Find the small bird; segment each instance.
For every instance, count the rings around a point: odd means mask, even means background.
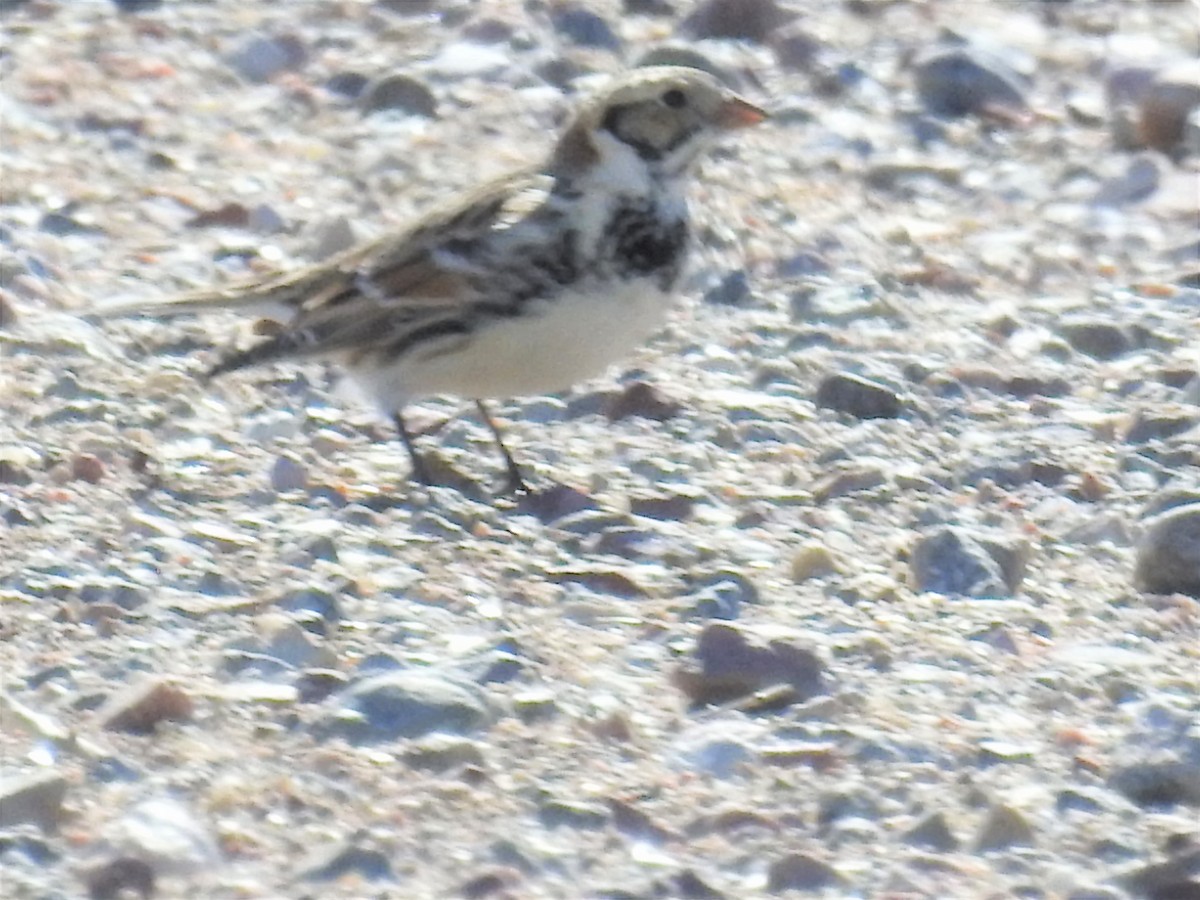
[[[410,226],[301,269],[242,284],[178,296],[156,304],[100,310],[101,314],[179,315],[226,308],[274,319],[273,328],[248,347],[225,353],[209,372],[210,377],[281,359],[323,359],[337,364],[392,418],[411,460],[413,478],[429,484],[429,471],[404,420],[404,406],[425,396],[450,395],[473,400],[503,455],[509,490],[526,490],[525,481],[485,403],[486,399],[556,392],[601,373],[643,343],[663,324],[679,284],[691,236],[685,188],[698,160],[722,133],[760,123],[768,113],[731,92],[707,72],[665,65],[636,69],[618,78],[582,105],[542,164],[497,179],[433,209]]]

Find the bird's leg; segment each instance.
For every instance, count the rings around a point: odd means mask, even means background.
[[[476,405],[480,416],[491,432],[497,445],[500,450],[506,467],[507,475],[506,489],[510,492],[528,492],[529,489],[521,474],[519,467],[505,445],[500,431],[482,400],[476,400]]]
[[[405,422],[401,413],[398,411],[393,414],[393,420],[402,441],[410,457],[411,465],[411,474],[414,479],[427,486],[432,484],[428,471],[422,458],[416,449],[414,439]]]

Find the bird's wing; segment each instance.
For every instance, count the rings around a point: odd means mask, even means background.
[[[306,269],[255,286],[225,306],[259,307],[268,302],[291,311],[280,328],[258,343],[223,358],[213,370],[214,374],[286,357],[368,353],[383,345],[398,353],[408,342],[461,330],[461,312],[479,303],[493,286],[488,264],[506,255],[500,247],[507,241],[514,247],[540,231],[540,220],[549,217],[550,177],[529,171],[497,180],[430,213],[409,230],[382,238]]]

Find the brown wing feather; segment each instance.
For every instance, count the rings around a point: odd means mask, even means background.
[[[459,267],[447,264],[456,249],[484,239],[536,211],[529,203],[527,190],[539,183],[530,172],[497,180],[426,217],[416,228],[404,233],[387,236],[323,263],[253,288],[255,299],[269,298],[294,310],[290,320],[278,331],[249,348],[224,357],[212,371],[212,375],[288,356],[327,355],[349,350],[358,353],[382,344],[393,344],[407,333],[425,328],[480,299],[479,276],[464,263]]]

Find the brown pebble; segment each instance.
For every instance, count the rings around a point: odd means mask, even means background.
[[[136,733],[150,733],[160,721],[168,720],[182,721],[191,718],[194,708],[190,697],[180,688],[169,681],[158,679],[149,679],[126,688],[109,699],[97,713],[96,721],[103,729]]]
[[[92,484],[99,483],[105,476],[105,466],[102,460],[92,454],[78,454],[72,459],[71,468],[71,476],[73,480],[82,480]]]
[[[645,382],[635,381],[625,386],[623,390],[606,401],[603,408],[604,415],[612,422],[631,417],[640,417],[660,422],[678,415],[682,407],[680,403],[667,397],[653,385]]]

